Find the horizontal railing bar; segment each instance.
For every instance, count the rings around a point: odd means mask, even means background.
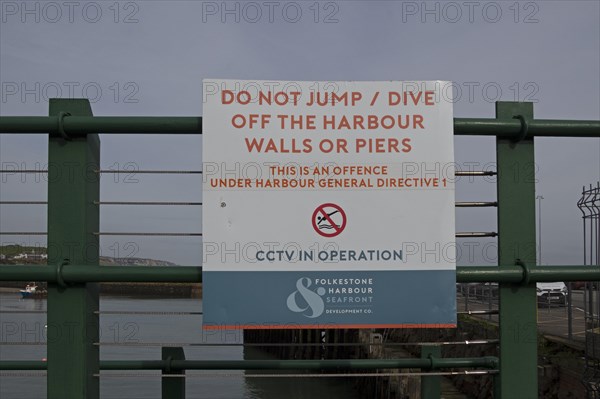
[[[62,116],[6,116],[0,117],[0,133],[37,133],[61,134],[61,129],[66,135],[123,133],[124,134],[202,134],[202,117],[150,117],[142,116],[136,117],[122,116]],[[527,121],[527,137],[539,136],[546,137],[600,137],[600,121],[584,120],[553,120],[536,119]],[[510,119],[506,120],[475,118],[454,118],[454,135],[470,135],[499,136],[509,138],[520,138],[524,123],[518,119]]]
[[[499,340],[474,340],[470,341],[427,342],[406,342],[402,343],[388,342],[360,343],[266,343],[174,343],[152,342],[95,342],[94,345],[99,346],[117,346],[150,347],[351,347],[374,346],[387,346],[391,347],[410,346],[425,346],[438,345],[442,346],[455,345],[474,345],[497,344]],[[37,343],[31,343],[32,346]]]
[[[47,362],[43,361],[36,361],[22,360],[18,361],[0,361],[0,370],[47,370]]]
[[[45,232],[0,232],[0,235],[46,235],[49,233]]]
[[[526,137],[600,137],[600,121],[568,120],[548,120],[539,119],[527,121],[528,132]],[[475,135],[496,136],[508,138],[518,138],[521,134],[522,128],[522,124],[519,119],[505,120],[474,118],[454,118],[454,135]]]
[[[48,170],[27,169],[12,170],[6,169],[2,169],[1,171],[0,169],[0,173],[25,173],[29,174],[34,173],[48,173]]]
[[[417,359],[412,358],[396,359],[364,359],[308,360],[172,360],[168,361],[162,360],[110,360],[100,361],[100,370],[163,370],[168,367],[172,370],[297,370],[304,369],[308,370],[375,369],[417,368],[429,370],[448,368],[496,368],[498,364],[498,358],[490,356],[475,358],[439,358]],[[47,370],[47,362],[40,361],[0,361],[0,370]]]
[[[32,372],[0,372],[0,377],[17,377],[21,378],[26,377],[46,377],[48,372],[44,371],[34,371]]]
[[[530,266],[526,274],[521,266],[505,266],[501,268],[495,267],[457,267],[457,282],[493,282],[508,283],[543,282],[566,281],[596,281],[600,280],[600,266],[585,266],[581,265],[567,266]]]
[[[472,345],[480,345],[497,344],[500,340],[471,340],[473,341],[439,342],[412,342],[401,343],[385,342],[363,343],[174,343],[152,342],[94,342],[93,346],[106,346],[139,347],[351,347],[374,346],[399,347],[410,346],[426,346],[437,345],[441,346]],[[3,341],[0,345],[9,346],[46,346],[46,341]]]
[[[44,314],[48,312],[45,310],[0,310],[0,314],[5,313],[12,314],[10,313],[23,314]],[[1,268],[3,266],[1,265],[0,265]]]
[[[499,310],[497,309],[493,310],[482,310],[462,311],[458,311],[457,314],[476,315],[492,315],[499,314]]]
[[[498,172],[492,171],[455,171],[455,176],[496,176]]]
[[[455,203],[455,207],[496,207],[498,206],[498,202],[494,201],[490,202],[457,202]]]
[[[478,375],[487,375],[498,374],[500,370],[493,369],[489,370],[471,370],[436,372],[399,372],[355,373],[328,373],[324,374],[304,373],[297,374],[283,373],[271,374],[267,373],[253,374],[244,373],[243,378],[332,378],[373,377],[377,378],[386,377],[436,376]],[[172,378],[182,378],[186,379],[195,378],[239,378],[241,374],[229,373],[206,373],[171,374],[125,373],[95,373],[92,377],[101,378],[135,378],[153,376],[151,377]],[[37,372],[1,372],[0,377],[47,377],[46,371],[39,371]]]
[[[201,174],[204,172],[197,170],[94,170],[94,173],[105,174]],[[25,173],[29,174],[38,173],[48,173],[48,169],[21,169],[17,170],[7,169],[1,169],[0,173],[12,173],[10,174]]]
[[[45,346],[48,344],[44,341],[31,342],[27,341],[13,341],[15,342],[10,341],[6,341],[4,342],[0,342],[0,346]]]
[[[59,268],[64,283],[105,282],[188,282],[193,283],[202,281],[202,266],[119,266],[65,265]],[[456,281],[461,283],[478,282],[523,283],[527,280],[529,282],[577,281],[600,281],[600,266],[570,265],[562,266],[531,266],[526,274],[521,266],[460,266],[456,268]],[[57,274],[59,270],[56,265],[0,265],[0,281],[45,281],[54,283],[58,282]]]
[[[129,117],[125,116],[115,117],[91,116],[35,116],[31,117],[13,116],[0,117],[0,133],[39,133],[60,134],[59,122],[62,117],[62,126],[66,134],[89,134],[100,133],[105,134],[114,133],[137,134],[202,134],[202,117]]]
[[[92,201],[96,205],[163,205],[186,206],[201,206],[203,202],[184,202],[162,201]],[[497,207],[499,203],[494,201],[492,202],[456,202],[455,207]],[[23,204],[30,205],[47,205],[48,201],[0,201],[0,205],[19,205]]]
[[[94,173],[107,174],[178,174],[202,174],[204,171],[194,170],[182,171],[176,170],[95,170]],[[475,177],[484,176],[496,176],[498,172],[492,171],[456,171],[454,175],[458,177],[471,176]],[[40,170],[31,169],[17,170],[9,170],[5,169],[0,171],[0,173],[48,173],[48,169]]]
[[[455,234],[455,237],[458,238],[481,237],[497,237],[499,233],[495,232],[460,232]]]
[[[66,283],[101,282],[202,282],[202,267],[170,266],[88,266],[66,265],[61,268],[61,275]],[[57,265],[0,265],[0,281],[38,281],[57,282]]]
[[[173,236],[202,236],[202,233],[187,233],[155,232],[93,232],[92,234],[96,236],[160,236],[164,237]]]
[[[434,376],[481,375],[487,375],[498,374],[500,370],[492,369],[490,370],[470,370],[437,372],[390,372],[364,373],[301,373],[297,374],[285,373],[280,373],[272,374],[268,373],[252,374],[244,373],[243,378],[358,378],[373,377],[377,378],[388,377]],[[187,379],[194,378],[221,378],[230,377],[239,378],[241,374],[229,373],[204,373],[170,374],[151,374],[139,372],[141,373],[101,373],[93,374],[94,377],[103,378],[125,378],[142,377],[181,378]],[[23,376],[24,373],[2,373],[0,376]],[[28,376],[43,376],[44,374],[25,375]]]
[[[197,170],[95,170],[94,173],[107,174],[165,174],[201,174],[204,172]]]
[[[46,205],[49,203],[46,201],[0,201],[0,205]]]
[[[163,201],[92,201],[96,205],[162,205],[185,206],[201,206],[203,202],[185,202]],[[498,202],[492,201],[490,202],[456,202],[455,207],[498,207]],[[0,201],[0,205],[47,205],[48,201]]]
[[[94,201],[93,203],[96,205],[156,205],[185,206],[201,206],[203,202],[180,202],[158,201]]]
[[[203,202],[183,202],[161,201],[94,201],[93,203],[97,205],[180,205],[201,206]],[[458,207],[498,207],[498,202],[493,201],[491,202],[456,202],[454,206]],[[19,201],[12,201],[8,203],[29,203],[29,202]],[[34,203],[47,204],[47,202],[32,202],[30,203]],[[1,201],[0,204],[4,204]]]
[[[426,346],[437,345],[441,346],[458,345],[486,345],[497,344],[499,340],[494,339],[490,340],[457,341],[441,342],[397,342],[349,343],[338,342],[334,343],[317,342],[313,343],[257,343],[234,343],[224,344],[220,343],[216,344],[204,343],[175,343],[153,342],[95,342],[94,345],[99,346],[122,346],[145,347],[150,346],[159,347],[163,346],[174,347],[217,347],[221,346],[226,347],[351,347],[374,346]]]

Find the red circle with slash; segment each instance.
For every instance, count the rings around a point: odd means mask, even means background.
[[[329,238],[337,236],[345,229],[347,218],[345,212],[339,205],[332,203],[326,203],[317,207],[313,213],[312,218],[312,226],[319,235]],[[341,216],[341,223],[335,223],[333,219],[339,219],[338,214]]]

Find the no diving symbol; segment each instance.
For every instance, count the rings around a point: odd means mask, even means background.
[[[331,203],[326,203],[317,207],[313,213],[312,220],[313,227],[318,234],[328,238],[337,236],[345,229],[347,220],[345,212],[339,205]]]

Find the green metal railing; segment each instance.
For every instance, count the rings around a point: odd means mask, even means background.
[[[490,356],[475,358],[454,358],[398,359],[314,360],[206,360],[202,361],[194,360],[148,360],[100,361],[100,370],[163,370],[169,368],[175,370],[339,370],[385,369],[418,368],[428,370],[434,370],[448,368],[473,368],[477,367],[494,369],[498,364],[498,358]],[[47,370],[47,362],[38,361],[3,361],[2,370]]]
[[[7,116],[0,119],[0,133],[37,134],[41,133],[55,135],[64,133],[68,135],[109,134],[127,133],[132,134],[202,134],[202,117],[112,117],[65,115],[38,117]],[[454,118],[454,135],[464,135],[493,136],[517,139],[523,134],[523,126],[526,125],[526,137],[598,137],[598,121],[544,120],[533,120],[508,119],[504,120],[475,118]]]
[[[99,172],[100,146],[97,133],[182,134],[202,134],[202,117],[93,117],[88,100],[50,100],[50,117],[0,117],[0,133],[21,134],[49,133],[49,163],[54,166],[48,170],[48,266],[13,265],[0,267],[0,281],[31,280],[48,281],[47,324],[77,326],[82,332],[71,336],[48,337],[48,361],[0,361],[0,370],[47,370],[48,398],[98,398],[100,370],[163,370],[163,375],[183,377],[186,369],[278,369],[330,370],[419,368],[425,370],[464,368],[481,368],[500,371],[495,381],[496,397],[507,399],[520,398],[537,398],[537,338],[535,282],[580,280],[589,281],[600,280],[600,267],[580,266],[536,266],[535,236],[534,137],[600,137],[600,121],[534,120],[532,103],[502,102],[496,104],[496,119],[454,119],[455,135],[483,135],[496,137],[498,188],[498,232],[480,236],[499,236],[499,267],[457,267],[457,282],[499,282],[500,300],[499,306],[500,358],[440,358],[438,348],[432,347],[423,352],[421,359],[378,360],[374,359],[348,360],[214,361],[185,360],[182,348],[162,348],[162,360],[100,361],[98,345],[99,307],[98,282],[201,282],[201,267],[138,267],[98,266],[99,248]],[[184,378],[163,378],[162,393],[164,398],[183,398],[185,394]],[[439,398],[439,381],[432,377],[424,377],[423,391]],[[74,162],[94,173],[68,174]],[[490,175],[482,171],[479,176]]]
[[[76,283],[95,282],[138,282],[142,283],[159,282],[197,283],[202,281],[202,268],[197,266],[110,266],[74,265],[70,264],[61,266],[51,265],[3,265],[0,270],[0,281],[32,281],[37,280],[67,285]],[[600,267],[586,266],[535,266],[528,268],[524,266],[508,266],[500,268],[492,266],[458,266],[456,270],[456,281],[460,283],[481,282],[494,282],[518,284],[525,285],[537,282],[570,281],[600,281]]]

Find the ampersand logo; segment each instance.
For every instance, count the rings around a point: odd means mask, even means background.
[[[311,318],[315,318],[321,315],[324,310],[324,302],[321,296],[325,294],[325,288],[319,287],[314,291],[308,288],[312,286],[312,279],[305,277],[303,277],[297,280],[296,285],[297,290],[288,296],[287,301],[287,306],[292,312],[301,313],[306,317]],[[298,299],[300,299],[300,303],[298,303]]]

